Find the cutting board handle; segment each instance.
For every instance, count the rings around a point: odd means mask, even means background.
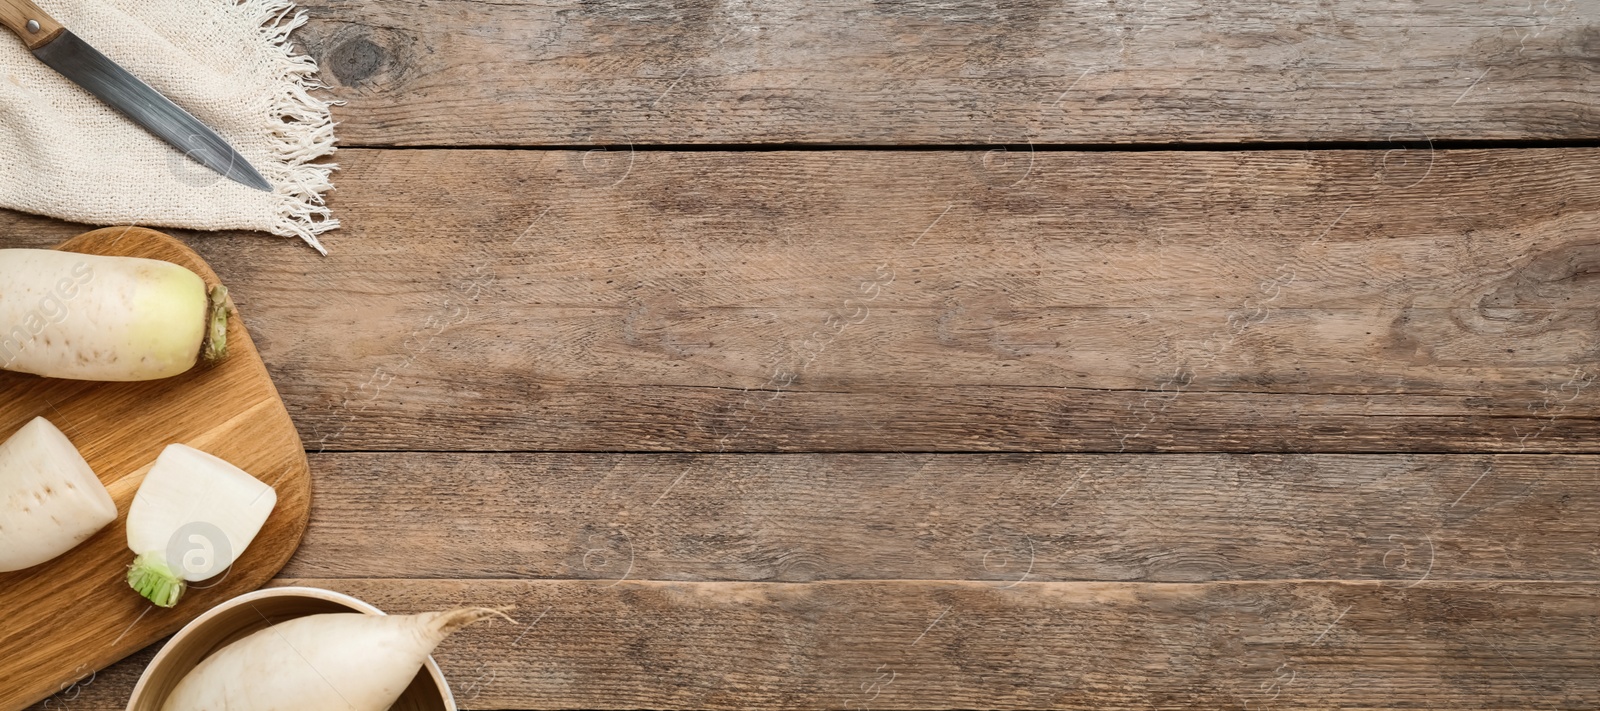
[[[66,29],[30,0],[0,0],[0,24],[19,36],[30,50],[35,50],[53,40]]]

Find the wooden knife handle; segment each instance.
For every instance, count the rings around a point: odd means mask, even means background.
[[[66,29],[42,10],[30,0],[0,0],[0,24],[19,36],[30,50],[37,49],[53,40]]]

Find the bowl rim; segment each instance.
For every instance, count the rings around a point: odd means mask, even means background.
[[[256,600],[277,597],[305,597],[325,600],[345,605],[365,614],[386,615],[384,611],[372,604],[349,595],[330,590],[306,586],[282,586],[256,590],[232,598],[214,606],[186,624],[168,640],[145,667],[129,697],[127,711],[133,711],[134,701],[140,697],[151,674],[165,659],[195,629],[228,610]],[[447,711],[457,711],[453,693],[434,659],[429,655],[426,659],[424,666],[441,691]]]

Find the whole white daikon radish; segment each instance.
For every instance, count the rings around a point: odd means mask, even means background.
[[[117,509],[109,494],[85,460],[64,434],[45,418],[36,417],[0,445],[0,572],[19,570],[50,560],[83,542],[117,517]]]
[[[226,290],[219,286],[209,294],[201,278],[184,267],[160,260],[89,255],[51,250],[5,249],[0,250],[0,368],[55,378],[106,381],[134,381],[164,378],[187,372],[201,359],[220,360],[226,353]]]
[[[277,503],[274,488],[225,460],[186,445],[167,445],[141,484],[130,507],[126,526],[128,547],[137,555],[126,576],[131,587],[160,607],[171,607],[182,595],[189,583],[204,580],[226,571],[253,540]]]
[[[422,667],[433,648],[457,629],[493,616],[505,617],[501,611],[485,608],[463,608],[450,611],[391,616],[350,613],[320,614],[289,620],[258,631],[231,644],[202,661],[181,680],[162,706],[162,711],[383,711],[396,701]]]

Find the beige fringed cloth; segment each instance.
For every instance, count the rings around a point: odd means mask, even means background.
[[[0,207],[98,225],[130,224],[213,230],[252,230],[299,238],[326,254],[316,235],[338,227],[324,201],[334,164],[310,162],[334,152],[335,137],[328,102],[310,94],[319,87],[314,60],[296,53],[288,36],[307,19],[288,0],[35,0],[39,6],[73,32],[214,128],[276,187],[268,194],[233,182],[192,161],[37,60],[16,37],[0,32]]]

